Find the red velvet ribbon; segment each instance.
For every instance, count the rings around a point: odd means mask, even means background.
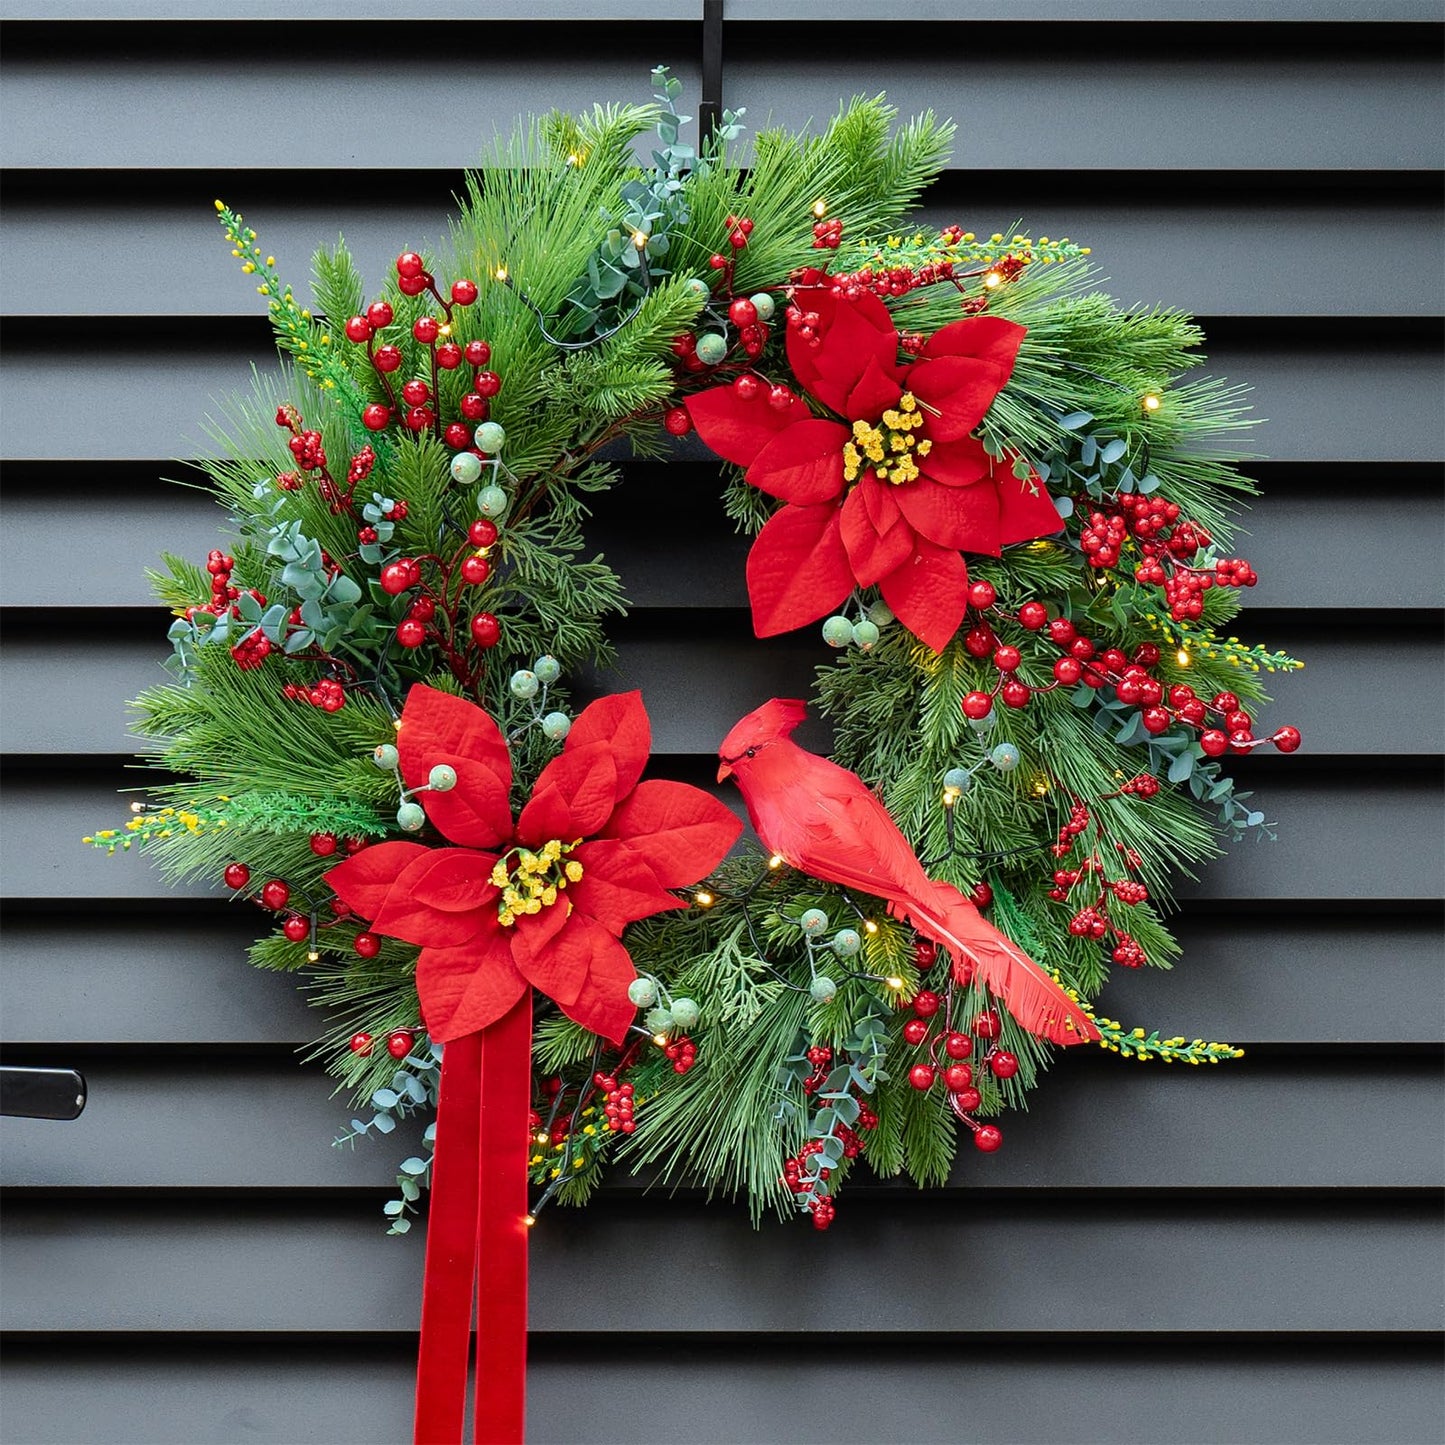
[[[478,1324],[473,1431],[474,1445],[523,1445],[526,1380],[528,1122],[532,1015],[530,989],[507,1015],[483,1031],[446,1043],[443,1054],[425,1266],[414,1434],[415,1445],[463,1445],[468,1355],[475,1299]]]

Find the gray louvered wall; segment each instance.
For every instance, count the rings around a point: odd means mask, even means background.
[[[586,1213],[550,1212],[534,1238],[531,1431],[534,1441],[1435,1441],[1443,1434],[1436,1333],[1440,1326],[1442,733],[1441,124],[1438,5],[1407,0],[1019,0],[726,0],[723,103],[794,125],[884,85],[904,112],[931,106],[960,120],[957,165],[926,199],[929,219],[1086,238],[1123,300],[1180,304],[1204,319],[1216,369],[1255,386],[1263,488],[1246,551],[1261,573],[1244,632],[1309,659],[1276,711],[1305,730],[1306,751],[1239,764],[1279,826],[1279,842],[1240,849],[1184,895],[1185,967],[1112,984],[1109,1011],[1247,1045],[1245,1062],[1205,1073],[1068,1057],[994,1159],[964,1157],[950,1191],[851,1186],[834,1230],[749,1225],[737,1207],[647,1196],[621,1179]],[[387,1240],[378,1224],[394,1150],[327,1148],[341,1109],[292,1052],[314,1023],[288,979],[249,972],[240,953],[255,919],[200,891],[167,893],[142,859],[94,856],[76,840],[114,814],[129,751],[122,703],[154,677],[165,629],[140,575],[162,547],[203,554],[219,515],[203,497],[159,483],[202,443],[201,416],[269,356],[266,327],[213,222],[214,195],[240,207],[295,278],[316,242],[344,231],[373,279],[401,245],[435,237],[478,141],[522,110],[647,94],[647,67],[668,60],[697,96],[702,38],[698,0],[247,4],[177,0],[3,0],[0,449],[6,462],[0,565],[5,943],[1,1028],[8,1061],[82,1067],[92,1098],[77,1124],[3,1120],[4,1442],[394,1441],[407,1438],[421,1239]],[[634,465],[595,528],[638,604],[618,635],[624,676],[646,690],[668,768],[698,778],[722,728],[761,696],[803,688],[819,651],[809,636],[754,644],[710,466]]]

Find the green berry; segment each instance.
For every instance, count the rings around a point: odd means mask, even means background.
[[[698,277],[688,278],[683,289],[690,295],[706,298],[711,294],[711,289],[706,281]]]
[[[953,768],[946,772],[943,779],[944,787],[962,794],[967,793],[972,785],[972,775],[968,770],[961,768]]]
[[[385,771],[393,771],[397,768],[399,760],[398,750],[393,744],[384,743],[377,746],[372,753],[372,760],[377,767]]]
[[[458,780],[456,770],[447,764],[439,764],[432,767],[428,776],[428,782],[431,789],[437,792],[448,792],[455,788]]]
[[[891,609],[884,601],[878,599],[868,608],[868,618],[879,628],[885,627],[894,620],[894,615]]]
[[[510,680],[509,687],[512,694],[520,699],[530,699],[537,694],[540,684],[535,673],[526,669],[515,671]]]
[[[696,356],[706,365],[718,365],[725,359],[728,349],[727,341],[724,336],[718,333],[706,333],[697,339]]]
[[[872,621],[864,620],[852,625],[852,642],[864,652],[871,651],[879,639],[879,629]]]
[[[474,440],[477,447],[491,456],[500,452],[505,444],[506,436],[505,430],[499,423],[492,421],[485,421],[477,427],[474,434]]]
[[[489,518],[501,517],[508,509],[509,499],[505,490],[499,486],[491,485],[480,489],[476,498],[477,507],[482,516]]]
[[[665,1007],[657,1007],[651,1009],[647,1014],[645,1020],[647,1029],[654,1034],[667,1034],[674,1028],[674,1018],[671,1010]]]
[[[775,312],[775,301],[771,294],[766,292],[760,292],[748,297],[756,310],[759,321],[765,322],[771,319]]]
[[[826,619],[822,628],[823,639],[829,646],[839,649],[846,647],[853,641],[853,625],[846,616],[834,615]]]
[[[672,1001],[670,1009],[675,1025],[684,1030],[689,1030],[696,1026],[700,1017],[700,1009],[695,1001],[686,997],[675,997]]]
[[[450,468],[453,479],[463,485],[471,485],[477,482],[481,475],[483,465],[480,459],[470,451],[457,453],[452,459]]]
[[[559,679],[561,672],[561,666],[555,657],[548,655],[543,655],[534,662],[532,669],[541,683],[550,685]]]
[[[837,985],[834,980],[824,975],[818,975],[813,978],[810,987],[810,993],[813,1000],[820,1004],[830,1003],[837,995]]]
[[[565,739],[569,733],[573,722],[566,714],[559,711],[555,711],[547,714],[542,720],[541,726],[544,736],[554,742],[559,742]]]
[[[995,709],[990,708],[989,712],[979,719],[969,719],[970,726],[978,733],[986,733],[993,728],[997,720]]]
[[[1003,772],[1008,772],[1017,767],[1020,761],[1020,751],[1013,745],[1008,743],[1001,743],[994,748],[990,755],[990,760],[997,769]]]
[[[628,987],[627,991],[629,999],[637,1008],[649,1008],[656,1002],[658,993],[655,981],[649,977],[639,976]]]
[[[419,832],[424,825],[426,820],[423,808],[415,802],[408,801],[402,804],[397,811],[396,820],[399,827],[405,832]]]
[[[842,957],[852,957],[858,954],[862,945],[861,937],[858,932],[852,929],[843,929],[835,934],[832,941],[832,947],[835,953]]]
[[[830,924],[827,916],[822,910],[815,908],[810,908],[803,913],[799,920],[799,926],[808,937],[818,937]]]

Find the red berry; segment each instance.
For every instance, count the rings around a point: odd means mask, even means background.
[[[428,345],[436,341],[440,333],[440,325],[436,318],[431,316],[420,316],[413,324],[412,330],[414,338],[419,342]]]
[[[435,351],[435,359],[439,368],[446,370],[454,370],[460,366],[462,359],[462,350],[456,343],[448,342],[437,347]]]
[[[740,400],[749,401],[757,398],[762,391],[762,384],[756,377],[748,373],[744,373],[735,378],[732,384],[733,391]]]
[[[969,900],[976,908],[985,908],[992,904],[994,897],[992,887],[985,881],[981,881],[968,893]]]
[[[925,1091],[932,1087],[935,1080],[935,1069],[928,1064],[920,1063],[914,1065],[910,1070],[908,1075],[910,1086],[919,1091]]]
[[[686,408],[681,406],[677,406],[667,410],[664,416],[664,427],[671,435],[680,437],[689,433],[693,426],[691,418]]]
[[[373,1041],[370,1033],[364,1031],[356,1033],[351,1039],[349,1047],[352,1052],[363,1057],[371,1053]]]
[[[982,1152],[990,1153],[998,1150],[1003,1142],[1002,1131],[995,1125],[982,1125],[974,1134],[974,1146]]]
[[[501,628],[498,619],[492,614],[484,612],[476,615],[470,620],[470,632],[475,643],[482,648],[491,648],[499,642],[501,635]]]
[[[1199,739],[1199,744],[1205,755],[1214,758],[1222,756],[1228,749],[1229,741],[1226,735],[1219,730],[1211,729],[1202,733]]]
[[[401,389],[402,398],[411,406],[419,406],[427,402],[430,398],[430,388],[425,381],[418,379],[407,380]]]
[[[469,541],[476,547],[487,547],[496,542],[498,535],[498,530],[494,522],[489,519],[477,519],[471,523],[468,532]]]
[[[981,1092],[975,1087],[969,1087],[958,1092],[954,1097],[954,1101],[961,1110],[968,1111],[975,1109],[979,1106],[982,1100]]]
[[[1016,1055],[1007,1050],[995,1050],[989,1057],[987,1061],[990,1069],[997,1078],[1004,1079],[1012,1078],[1018,1073],[1019,1061]]]
[[[381,945],[379,937],[375,934],[368,931],[364,931],[357,934],[353,942],[354,949],[359,958],[370,959],[376,957],[380,950]]]
[[[470,447],[472,440],[472,430],[462,422],[450,423],[445,429],[443,435],[446,443],[456,450],[461,451]]]
[[[491,360],[491,348],[485,340],[474,340],[467,343],[464,349],[464,355],[468,364],[475,368],[486,368]]]
[[[338,840],[335,834],[330,832],[320,832],[310,836],[309,843],[312,853],[319,857],[330,856],[336,852],[338,847]]]
[[[1000,672],[1009,673],[1015,671],[1021,663],[1021,655],[1018,649],[1007,645],[1002,645],[994,653],[993,662]]]
[[[1165,709],[1158,707],[1147,707],[1142,711],[1141,719],[1144,729],[1151,734],[1160,734],[1167,730],[1171,724],[1172,719]]]
[[[966,1035],[958,1032],[950,1032],[944,1036],[943,1045],[945,1054],[951,1059],[958,1060],[965,1059],[971,1055],[973,1048],[972,1040]]]
[[[385,345],[376,349],[372,356],[373,363],[377,370],[384,373],[392,373],[399,369],[403,363],[404,358],[399,348],[393,345]]]
[[[428,428],[435,418],[433,413],[427,406],[411,407],[403,418],[407,428],[415,432],[420,432]]]
[[[917,1046],[923,1043],[928,1034],[928,1023],[924,1020],[919,1018],[909,1019],[902,1029],[904,1041],[913,1046]]]
[[[1018,619],[1021,626],[1030,631],[1038,631],[1047,624],[1047,610],[1043,603],[1031,601],[1022,605],[1019,610]]]
[[[979,720],[987,716],[992,709],[992,699],[989,694],[979,691],[972,691],[965,696],[962,705],[962,710],[965,716],[974,720]]]
[[[345,326],[345,335],[354,343],[363,343],[369,340],[374,334],[374,329],[371,322],[364,316],[358,315],[348,319]]]
[[[424,263],[422,258],[419,254],[408,251],[399,255],[395,264],[398,275],[402,277],[413,278],[421,276],[424,272]]]
[[[968,589],[968,602],[974,609],[983,610],[992,606],[996,600],[996,591],[992,584],[986,581],[980,580],[971,584]]]
[[[1286,753],[1292,753],[1300,747],[1302,740],[1299,730],[1291,726],[1285,726],[1276,730],[1271,739],[1279,751]]]
[[[955,1063],[948,1066],[944,1071],[944,1082],[949,1092],[956,1094],[972,1085],[972,1067],[965,1063]]]
[[[1001,1023],[998,1013],[991,1009],[982,1012],[975,1018],[972,1032],[981,1038],[996,1039],[1001,1031]]]
[[[729,305],[729,316],[734,325],[740,328],[754,325],[758,318],[757,308],[752,301],[745,298],[737,298]]]
[[[930,940],[922,939],[916,939],[914,946],[914,959],[916,967],[921,971],[925,972],[933,967],[937,957],[937,945]]]
[[[1066,686],[1071,686],[1077,683],[1081,678],[1083,671],[1082,665],[1072,657],[1064,657],[1056,660],[1053,667],[1053,673],[1057,681]]]
[[[468,279],[459,279],[451,285],[451,297],[456,304],[463,306],[469,306],[476,301],[478,294],[478,288],[475,282]]]
[[[1028,686],[1016,678],[1012,678],[1004,683],[1000,691],[1000,695],[1005,705],[1011,708],[1019,709],[1028,705],[1032,694]]]
[[[414,585],[412,568],[404,558],[390,563],[382,568],[379,579],[382,589],[390,595],[398,595]]]
[[[424,623],[415,618],[409,617],[396,624],[395,635],[398,644],[408,649],[420,647],[425,642],[426,630]]]
[[[366,314],[367,320],[375,330],[380,330],[391,324],[394,318],[393,310],[389,303],[380,300],[372,303],[367,309]]]
[[[484,398],[489,399],[496,396],[502,388],[502,379],[495,371],[485,370],[478,373],[474,381],[476,392]]]
[[[1240,704],[1237,695],[1227,691],[1216,694],[1211,701],[1211,707],[1217,711],[1227,714],[1238,709]]]
[[[234,862],[226,866],[223,874],[225,885],[233,891],[238,891],[246,886],[250,877],[250,871],[246,864]]]
[[[387,1041],[387,1050],[392,1057],[399,1060],[403,1058],[410,1052],[414,1041],[413,1034],[408,1030],[398,1030],[389,1034]]]
[[[299,916],[293,916],[286,919],[282,926],[283,935],[290,941],[298,943],[306,940],[309,936],[310,926],[308,920]]]
[[[386,427],[390,418],[390,412],[388,407],[380,403],[371,403],[364,408],[362,416],[363,425],[370,431],[380,431]]]
[[[941,1000],[938,994],[930,990],[922,990],[915,997],[913,1001],[913,1008],[916,1015],[921,1019],[927,1019],[937,1014],[941,1006]]]
[[[273,879],[263,885],[260,894],[261,901],[265,907],[273,911],[279,911],[286,906],[290,898],[290,888],[283,880]]]
[[[792,406],[796,399],[793,392],[786,385],[776,384],[769,388],[768,402],[771,407],[778,410],[785,410]]]
[[[485,398],[477,393],[467,393],[461,400],[459,408],[463,416],[472,421],[482,421],[488,418],[490,410],[489,404]]]
[[[491,565],[487,558],[474,554],[467,557],[463,562],[461,570],[464,581],[470,585],[482,585],[488,580],[491,570]]]

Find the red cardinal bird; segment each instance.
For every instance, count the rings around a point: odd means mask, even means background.
[[[762,845],[809,876],[888,899],[888,910],[949,951],[957,978],[966,959],[1024,1029],[1059,1045],[1098,1040],[1098,1031],[1081,1009],[1044,970],[981,916],[978,909],[950,884],[929,879],[912,848],[883,805],[857,775],[794,744],[789,736],[807,714],[802,701],[773,699],[742,719],[722,741],[718,780],[735,777]]]

